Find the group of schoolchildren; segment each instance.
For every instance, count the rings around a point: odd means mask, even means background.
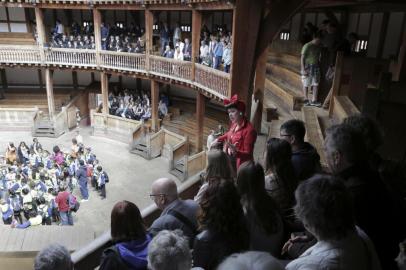
[[[89,196],[87,185],[89,179],[92,186],[99,191],[102,199],[106,199],[106,190],[105,186],[109,179],[90,147],[86,147],[76,139],[82,137],[78,134],[77,138],[73,138],[70,152],[62,152],[58,146],[54,146],[52,154],[43,148],[35,137],[30,148],[23,142],[16,148],[13,143],[9,143],[0,173],[0,208],[3,222],[17,228],[26,228],[30,226],[58,224],[63,225],[73,225],[72,213],[79,209],[80,203],[72,193],[78,185],[83,202],[88,201]]]

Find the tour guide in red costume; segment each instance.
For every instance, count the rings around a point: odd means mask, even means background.
[[[227,110],[231,123],[230,129],[223,135],[219,137],[214,141],[212,145],[222,141],[224,144],[223,150],[230,156],[232,160],[235,159],[235,163],[233,162],[236,166],[235,168],[238,170],[239,166],[246,161],[253,160],[253,155],[254,145],[256,141],[257,135],[255,130],[252,125],[245,116],[245,106],[244,102],[238,100],[238,96],[234,95],[231,99],[224,99],[224,105],[226,106]]]

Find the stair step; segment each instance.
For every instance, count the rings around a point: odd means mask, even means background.
[[[293,55],[282,53],[271,52],[268,56],[268,63],[272,64],[276,64],[290,69],[299,71],[301,67],[300,58],[301,57],[297,55]]]
[[[300,76],[299,70],[295,70],[295,71],[283,66],[275,64],[267,63],[266,74],[267,72],[267,77],[280,81],[289,86],[290,89],[293,89],[298,91],[299,93],[302,88],[301,74]]]
[[[175,176],[180,180],[183,182],[185,179],[183,172],[182,172],[178,170],[174,169],[175,170],[171,170],[170,173],[171,174]]]
[[[266,90],[270,91],[288,105],[289,109],[294,110],[300,110],[303,104],[303,96],[302,96],[295,92],[290,89],[291,88],[281,86],[281,84],[276,82],[275,81],[268,78],[266,78],[265,84]]]

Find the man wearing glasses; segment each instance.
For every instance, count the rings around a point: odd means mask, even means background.
[[[192,245],[196,234],[198,225],[196,216],[199,206],[194,200],[182,200],[179,198],[176,184],[173,180],[166,178],[159,178],[152,185],[152,192],[150,196],[157,206],[162,212],[159,218],[154,221],[149,230],[154,235],[163,230],[171,230],[180,229],[189,239],[189,243]]]
[[[306,130],[303,121],[294,119],[284,122],[280,129],[280,138],[290,143],[292,150],[292,164],[299,181],[305,180],[309,178],[316,173],[320,173],[321,171],[320,157],[315,148],[309,143],[304,141]]]

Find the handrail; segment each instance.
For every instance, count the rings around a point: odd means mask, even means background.
[[[87,49],[47,48],[42,49],[37,46],[0,46],[0,64],[11,65],[25,64],[30,65],[37,65],[53,67],[68,66],[75,68],[88,68],[102,70],[110,70],[141,73],[145,76],[155,76],[181,82],[183,84],[187,84],[192,88],[198,88],[220,99],[226,98],[230,96],[230,74],[199,64],[186,61],[177,60],[153,55],[148,56],[144,54],[106,51],[99,51]],[[195,73],[191,72],[195,64]],[[145,64],[149,61],[149,67]]]
[[[142,6],[144,5],[165,4],[184,4],[184,0],[126,0],[18,0],[19,3],[32,4],[32,5],[41,4],[70,4],[75,5],[79,4],[88,5],[99,5],[120,4],[134,4]],[[218,0],[190,0],[187,2],[191,4],[194,3],[220,2]],[[17,0],[1,0],[1,2],[8,2],[15,3]]]

